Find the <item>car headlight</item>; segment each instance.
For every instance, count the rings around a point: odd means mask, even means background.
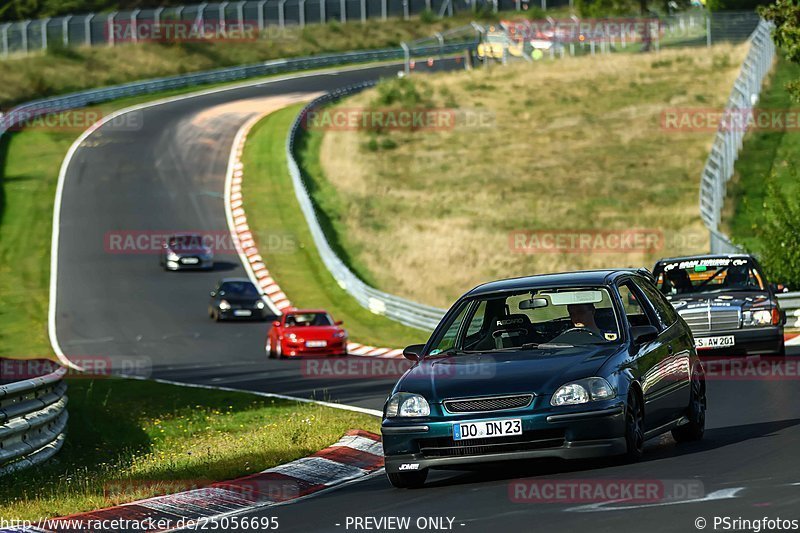
[[[256,302],[255,307],[260,310],[262,310],[265,308],[265,304],[263,300],[260,300]]]
[[[227,310],[231,309],[231,307],[230,303],[223,299],[223,300],[220,301],[219,305],[219,309],[222,310]]]
[[[430,415],[430,407],[426,399],[420,395],[409,393],[401,392],[393,395],[389,401],[386,408],[386,414],[387,418],[400,417],[417,417]]]
[[[574,405],[586,403],[593,401],[613,399],[617,393],[607,380],[599,377],[592,377],[563,385],[558,389],[552,397],[550,402],[552,406]]]
[[[343,331],[337,331],[334,335],[335,338],[339,338],[342,339],[347,337],[347,335],[346,331],[342,330]]]
[[[177,261],[180,259],[179,255],[175,253],[172,251],[168,251],[166,257],[168,261]]]
[[[297,335],[293,333],[291,333],[287,335],[287,337],[288,339],[293,342],[297,341]]]
[[[780,320],[776,320],[774,315],[778,314],[777,309],[768,309],[762,309],[747,311],[743,313],[743,326],[766,326],[773,325],[773,323],[777,324]]]

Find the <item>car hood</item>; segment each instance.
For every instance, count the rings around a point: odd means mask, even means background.
[[[257,296],[246,296],[248,297],[230,295],[226,294],[226,295],[220,297],[232,304],[242,305],[253,306],[263,299]]]
[[[167,248],[168,251],[180,256],[188,256],[207,255],[211,255],[211,249],[207,247],[175,247],[173,248]]]
[[[549,395],[566,382],[596,375],[605,362],[615,354],[624,349],[621,345],[608,346],[587,346],[567,348],[537,349],[521,352],[500,352],[481,354],[466,354],[441,357],[427,357],[408,371],[400,380],[395,388],[395,392],[401,391],[417,393],[436,403],[446,399],[524,393],[533,393],[539,395]]]
[[[708,306],[717,307],[741,307],[748,308],[753,305],[764,305],[772,300],[769,293],[761,291],[728,291],[722,292],[711,291],[707,292],[677,295],[672,295],[669,299],[673,306],[679,311],[694,309],[699,307],[704,308]]]

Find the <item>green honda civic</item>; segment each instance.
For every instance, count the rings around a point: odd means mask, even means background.
[[[382,434],[386,473],[394,487],[411,488],[423,485],[430,469],[464,469],[483,463],[550,457],[573,459],[617,455],[632,461],[642,456],[645,440],[670,431],[677,442],[700,440],[704,432],[707,401],[703,366],[699,361],[690,329],[656,287],[648,270],[588,271],[517,278],[484,284],[463,295],[448,311],[426,344],[406,347],[403,356],[416,362],[399,380],[383,407]]]

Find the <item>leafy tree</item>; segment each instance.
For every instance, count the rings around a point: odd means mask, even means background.
[[[800,288],[800,204],[786,191],[777,185],[773,177],[768,180],[767,193],[764,204],[764,220],[759,229],[760,239],[764,247],[761,259],[774,282],[783,283],[794,289]],[[796,170],[792,169],[797,179]]]

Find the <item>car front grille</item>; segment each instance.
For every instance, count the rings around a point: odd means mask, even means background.
[[[456,399],[446,400],[443,402],[446,410],[451,413],[472,413],[501,411],[526,407],[531,404],[533,398],[533,394],[525,394],[521,395],[501,396],[466,399]]]
[[[440,457],[461,457],[465,456],[524,451],[530,450],[560,447],[564,444],[565,434],[563,429],[526,431],[521,435],[494,438],[472,439],[455,441],[450,437],[443,437],[419,440],[420,452],[425,458]]]
[[[717,331],[731,330],[740,328],[741,320],[741,311],[739,307],[734,308],[728,307],[706,307],[702,308],[678,311],[688,324],[693,333],[707,333]]]

